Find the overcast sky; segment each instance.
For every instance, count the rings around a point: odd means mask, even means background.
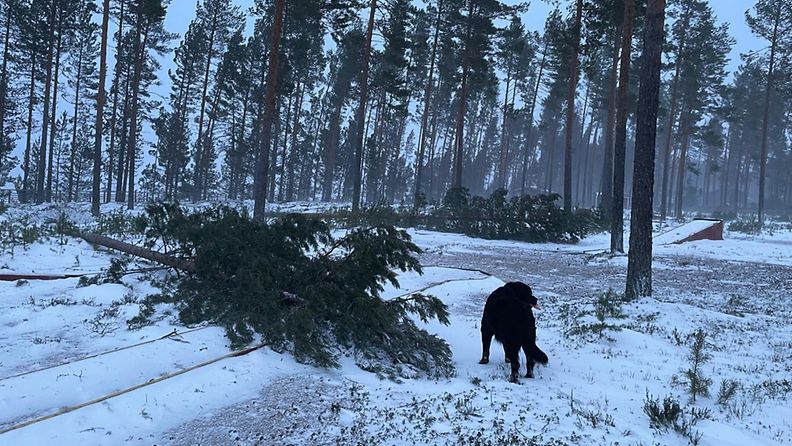
[[[740,54],[765,48],[766,43],[752,35],[745,22],[744,15],[746,10],[751,9],[757,0],[710,0],[710,4],[718,17],[719,21],[729,23],[731,35],[736,39],[736,44],[731,53],[728,68],[729,73],[733,73],[738,67],[740,63]],[[195,0],[172,0],[167,12],[165,25],[167,30],[182,35],[195,15]],[[531,0],[531,7],[523,16],[523,20],[527,28],[531,30],[542,31],[545,20],[553,7],[544,0]],[[163,66],[160,75],[161,84],[153,88],[151,92],[166,102],[170,88],[170,81],[167,75],[168,69],[173,67],[173,55],[171,51],[162,61]],[[244,10],[251,8],[255,0],[232,0]],[[150,142],[154,139],[150,126],[147,122],[144,126],[144,139]],[[20,138],[17,142],[17,148],[13,153],[18,157],[22,156],[24,138]],[[11,175],[21,175],[21,170],[17,167]],[[252,20],[248,19],[248,29],[252,28]],[[566,7],[572,0],[562,0]],[[504,0],[508,3],[518,3],[514,0]],[[113,67],[112,61],[108,67],[111,71]],[[178,40],[173,42],[173,46],[178,45]],[[113,74],[109,73],[108,78]]]
[[[710,0],[709,2],[718,17],[719,21],[729,23],[731,35],[737,40],[732,52],[728,72],[734,72],[740,64],[740,54],[764,48],[765,43],[753,36],[745,22],[744,17],[745,11],[753,7],[757,0]],[[189,23],[194,17],[194,7],[184,7],[188,4],[192,5],[192,0],[173,0],[166,18],[166,27],[170,31],[182,34],[186,31]],[[552,8],[545,0],[532,0],[528,12],[523,15],[523,20],[528,29],[542,31],[545,20]],[[236,4],[245,9],[253,5],[254,0],[233,0]],[[509,0],[505,3],[517,3]],[[173,58],[171,54],[168,62]]]

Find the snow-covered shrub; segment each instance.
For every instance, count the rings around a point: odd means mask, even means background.
[[[489,198],[471,196],[466,188],[453,188],[446,193],[442,206],[434,210],[425,220],[429,228],[444,231],[460,232],[471,236],[489,239],[507,239],[534,242],[546,242],[575,243],[598,228],[599,215],[596,211],[582,210],[571,214],[558,207],[556,203],[560,196],[556,194],[515,196],[509,199],[505,189],[496,190]]]
[[[576,317],[568,319],[571,326],[565,333],[569,336],[579,336],[583,337],[589,334],[596,334],[598,338],[604,338],[607,330],[615,331],[619,331],[623,329],[623,325],[614,321],[627,317],[622,310],[622,305],[624,301],[624,297],[610,289],[599,295],[593,303],[590,311],[586,310],[577,313]]]
[[[722,381],[720,385],[718,393],[717,400],[718,405],[724,408],[734,397],[737,393],[740,388],[739,382],[735,379],[728,378]]]
[[[694,446],[698,444],[703,435],[693,428],[701,419],[711,419],[711,412],[707,409],[700,409],[695,407],[691,407],[686,411],[674,397],[670,395],[665,397],[662,401],[653,397],[647,393],[644,403],[643,411],[649,417],[650,423],[650,427],[657,430],[665,430],[672,429],[685,437]]]

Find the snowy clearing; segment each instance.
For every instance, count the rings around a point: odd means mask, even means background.
[[[445,382],[413,378],[396,383],[358,369],[350,358],[338,369],[325,370],[298,364],[292,357],[263,348],[242,356],[219,359],[231,351],[222,330],[216,327],[183,327],[172,315],[140,330],[127,330],[126,320],[137,314],[140,299],[156,291],[148,282],[151,273],[126,276],[123,283],[78,287],[78,279],[0,283],[0,432],[1,445],[78,444],[268,445],[556,444],[684,445],[699,437],[702,445],[788,444],[792,442],[791,376],[792,320],[792,232],[749,237],[726,232],[726,240],[656,246],[655,297],[621,305],[624,318],[608,317],[602,335],[585,327],[594,320],[594,301],[610,288],[622,291],[627,258],[598,255],[608,244],[607,235],[595,235],[574,246],[478,240],[458,235],[411,230],[415,242],[424,249],[425,275],[402,274],[400,290],[387,288],[385,299],[423,288],[449,305],[452,324],[428,326],[451,344],[458,376]],[[481,349],[478,327],[485,297],[507,280],[523,280],[534,288],[544,311],[537,312],[538,344],[551,357],[548,367],[536,367],[536,379],[510,385],[501,347],[494,347],[490,365],[478,365]],[[97,272],[116,255],[70,237],[1,253],[0,273]],[[690,365],[688,335],[700,328],[707,333],[707,351],[713,358],[700,371],[712,381],[709,397],[699,396],[694,404],[682,385],[671,385]],[[662,399],[669,395],[678,400],[688,421],[691,408],[708,409],[710,414],[690,426],[688,438],[671,428],[652,428],[643,407],[647,398]],[[739,383],[732,396],[719,403],[719,388],[731,378]],[[169,375],[203,364],[207,364],[175,376]]]

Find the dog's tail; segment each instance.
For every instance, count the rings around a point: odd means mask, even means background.
[[[535,343],[529,347],[528,352],[533,360],[539,363],[544,365],[548,364],[549,359],[547,355],[543,351],[537,347]]]

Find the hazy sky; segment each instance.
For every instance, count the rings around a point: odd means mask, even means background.
[[[765,43],[753,36],[745,22],[744,17],[745,11],[753,7],[757,0],[709,0],[710,4],[720,21],[729,23],[731,35],[737,40],[732,52],[728,71],[733,72],[739,65],[741,53],[764,48]],[[193,0],[173,0],[166,18],[166,26],[169,31],[183,33],[194,16]],[[529,11],[523,15],[524,22],[529,29],[541,31],[544,25],[545,20],[551,10],[552,6],[542,0],[532,0]],[[253,4],[253,0],[233,0],[236,4],[243,8],[250,8]],[[514,2],[506,0],[507,4]],[[186,7],[189,3],[190,7]]]
[[[752,35],[744,20],[744,12],[754,6],[756,0],[710,0],[710,4],[721,22],[729,23],[731,35],[736,39],[736,43],[731,53],[728,70],[731,74],[737,69],[740,63],[740,54],[765,48],[766,43]],[[184,33],[195,14],[195,0],[172,0],[166,16],[166,29],[180,34]],[[531,0],[531,6],[528,12],[523,15],[523,19],[528,29],[542,31],[545,20],[552,8],[545,0]],[[170,83],[167,73],[168,69],[173,67],[173,54],[169,53],[162,62],[163,67],[160,73],[161,85],[154,87],[152,93],[166,102],[170,88]],[[255,0],[232,0],[243,9],[251,8]],[[154,138],[147,122],[144,126],[144,139],[150,141]],[[23,148],[20,140],[14,153],[17,157],[21,157]],[[18,168],[14,170],[13,175],[18,175],[22,172]],[[508,3],[516,3],[516,0],[504,0]],[[572,0],[565,0],[561,2],[567,4]],[[177,40],[173,45],[179,45]],[[111,62],[109,69],[113,67]]]

